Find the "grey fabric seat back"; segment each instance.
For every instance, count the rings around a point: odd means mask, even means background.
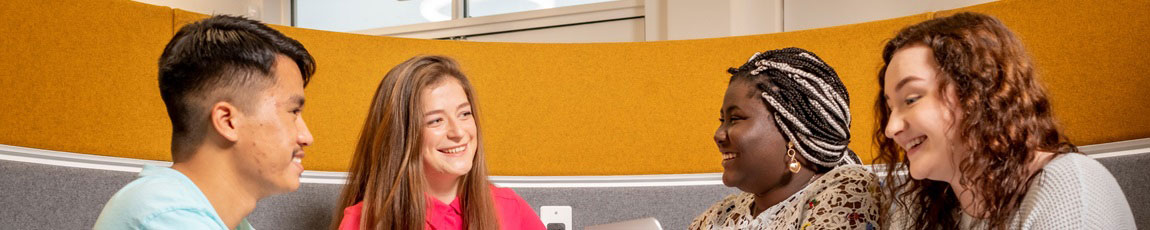
[[[87,229],[93,225],[105,202],[121,187],[135,178],[136,173],[130,172],[59,165],[60,159],[50,159],[43,162],[14,160],[2,157],[19,155],[26,159],[28,155],[0,150],[0,205],[0,229]],[[573,229],[581,229],[586,226],[650,217],[658,219],[665,229],[685,229],[694,217],[725,196],[739,191],[719,184],[684,186],[606,187],[511,187],[538,212],[540,206],[572,206]],[[257,229],[327,229],[331,223],[333,214],[341,209],[335,204],[343,185],[327,183],[303,183],[297,192],[271,197],[261,201],[249,219]],[[1096,157],[1116,177],[1132,209],[1138,226],[1150,226],[1150,202],[1150,170],[1150,146],[1135,151],[1125,150],[1120,154],[1100,153],[1113,156]]]

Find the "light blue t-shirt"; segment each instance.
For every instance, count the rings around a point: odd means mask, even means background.
[[[214,229],[227,230],[226,226],[209,201],[192,181],[180,172],[166,167],[152,166],[145,166],[137,179],[128,184],[120,190],[107,202],[92,229]],[[254,229],[244,218],[236,229]]]

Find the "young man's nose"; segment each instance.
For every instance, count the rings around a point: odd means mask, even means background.
[[[297,135],[297,140],[301,146],[309,146],[313,144],[314,138],[306,124],[307,123],[303,120],[302,115],[298,121],[298,125],[300,126],[300,131]]]

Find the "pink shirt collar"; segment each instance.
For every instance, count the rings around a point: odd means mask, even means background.
[[[462,211],[458,196],[450,204],[446,204],[441,201],[430,196],[426,196],[427,203],[426,210],[425,229],[462,229],[464,221],[462,217]]]
[[[490,186],[492,196],[499,220],[501,229],[528,230],[545,230],[544,226],[529,204],[516,194],[512,189]],[[462,209],[458,197],[450,204],[446,204],[431,197],[428,197],[425,225],[425,229],[452,229],[463,229]],[[344,215],[339,230],[359,230],[363,203],[361,202],[344,209]]]

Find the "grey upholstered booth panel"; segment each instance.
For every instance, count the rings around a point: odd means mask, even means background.
[[[0,229],[90,229],[94,224],[106,201],[117,191],[136,177],[137,173],[61,166],[0,160]],[[249,218],[256,229],[326,229],[330,223],[332,214],[342,185],[303,183],[297,192],[275,196],[261,200]]]
[[[1135,220],[1136,226],[1141,229],[1150,228],[1150,152],[1143,153],[1103,158],[1096,159],[1101,163],[1115,176],[1116,180],[1122,189],[1132,210]]]
[[[0,160],[0,229],[90,229],[94,224],[105,203],[115,192],[135,178],[136,173],[70,167]]]
[[[286,230],[293,229],[327,229],[331,223],[333,214],[336,210],[336,204],[342,190],[342,185],[302,183],[300,187],[296,192],[278,195],[263,199],[257,204],[257,208],[251,213],[248,219],[255,229],[282,229]]]
[[[719,184],[700,186],[633,187],[577,188],[515,188],[515,191],[529,203],[538,214],[540,206],[572,206],[572,229],[581,229],[588,226],[649,217],[655,217],[665,229],[686,229],[692,220],[716,202],[728,195],[739,191]]]
[[[88,229],[93,225],[105,202],[120,188],[135,178],[136,173],[72,167],[0,160],[0,212],[0,229]],[[573,229],[581,229],[586,226],[647,217],[655,217],[668,229],[684,229],[695,216],[723,197],[738,191],[721,185],[701,186],[639,187],[584,188],[513,188],[537,211],[543,205],[573,206]],[[248,219],[258,229],[326,229],[330,223],[342,185],[303,183],[297,192],[270,197],[261,201]]]
[[[656,217],[666,229],[685,229],[692,219],[714,203],[737,190],[719,185],[704,186],[637,187],[587,188],[513,188],[516,192],[528,202],[537,214],[540,206],[572,206],[573,229],[582,229],[587,226],[648,217]],[[329,226],[342,185],[326,184],[303,184],[297,192],[283,195],[274,196],[261,201],[256,209],[248,218],[257,229],[323,229]]]
[[[0,160],[0,229],[88,229],[93,225],[105,202],[121,187],[135,178],[136,173]],[[737,192],[737,190],[719,185],[699,186],[572,188],[514,188],[518,194],[530,203],[537,213],[540,206],[571,206],[573,210],[573,229],[581,229],[586,226],[647,217],[656,217],[666,229],[684,229],[695,216],[726,195]],[[270,197],[261,201],[249,219],[257,229],[326,229],[331,222],[331,214],[339,209],[335,203],[342,185],[303,183],[297,192]],[[1150,226],[1150,182],[1150,152],[1097,159],[1116,177],[1133,211],[1138,226]]]

